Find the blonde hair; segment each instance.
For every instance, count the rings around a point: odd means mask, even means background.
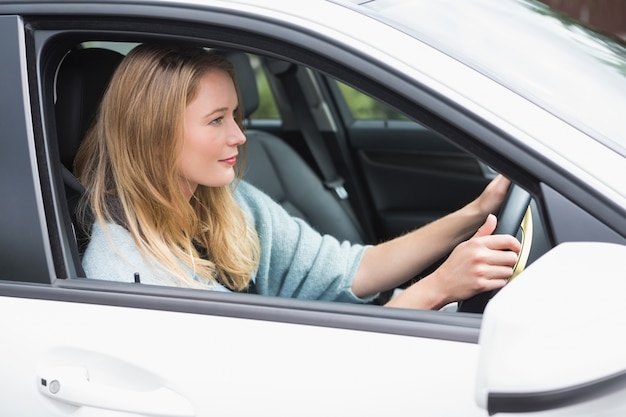
[[[203,278],[218,281],[233,290],[244,290],[258,265],[260,248],[256,231],[247,222],[244,213],[234,199],[232,186],[214,187],[198,186],[190,201],[180,185],[177,161],[182,146],[183,116],[186,105],[195,97],[200,79],[209,71],[225,71],[230,75],[239,94],[232,65],[223,57],[200,48],[169,46],[139,45],[127,55],[115,73],[102,101],[96,121],[80,147],[75,160],[75,172],[87,190],[80,209],[85,227],[91,226],[87,220],[89,211],[98,222],[115,221],[128,229],[143,256],[154,260],[167,271],[182,279],[190,288],[199,285],[185,273],[184,265]],[[236,119],[243,131],[243,114],[239,109]],[[198,247],[206,249],[206,254],[199,253]]]

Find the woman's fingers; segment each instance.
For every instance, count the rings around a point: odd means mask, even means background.
[[[474,238],[491,235],[494,232],[497,225],[497,219],[495,215],[489,214],[486,219],[484,223],[479,228],[476,232],[473,237]]]
[[[510,271],[508,277],[502,278],[487,279],[482,281],[479,291],[475,292],[477,293],[495,290],[500,289],[506,285],[511,274]]]

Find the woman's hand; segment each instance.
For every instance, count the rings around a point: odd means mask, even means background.
[[[510,277],[521,245],[514,237],[506,235],[493,236],[497,221],[493,213],[497,212],[506,198],[511,182],[506,178],[498,174],[477,198],[459,210],[398,238],[376,245],[366,251],[353,280],[352,289],[355,295],[362,297],[396,287],[415,276],[438,259],[450,253],[446,261],[434,272],[408,288],[386,305],[391,306],[424,309],[438,308],[450,302],[466,299],[477,293],[502,287]]]
[[[466,299],[477,293],[497,289],[503,287],[512,273],[520,248],[520,243],[511,235],[492,235],[497,223],[496,217],[491,214],[472,238],[457,245],[448,258],[436,271],[409,287],[401,294],[390,301],[386,306],[395,307],[420,308],[431,308],[438,309],[451,302]],[[501,183],[493,183],[499,187]]]

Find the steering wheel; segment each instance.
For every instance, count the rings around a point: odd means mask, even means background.
[[[521,248],[517,261],[509,281],[522,272],[526,264],[532,243],[532,235],[533,231],[532,218],[532,214],[530,206],[531,196],[525,190],[513,183],[510,187],[506,198],[497,217],[498,221],[494,234],[507,234],[516,236],[519,230],[522,229]],[[468,299],[459,301],[457,311],[461,312],[482,313],[490,299],[496,294],[498,290],[493,290],[474,295]]]

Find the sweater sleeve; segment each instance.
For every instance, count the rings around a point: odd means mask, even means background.
[[[342,242],[329,235],[321,235],[301,219],[293,217],[268,196],[242,180],[237,186],[235,195],[243,210],[248,214],[258,233],[261,246],[260,265],[255,277],[255,283],[258,294],[305,299],[311,299],[358,303],[369,301],[376,296],[365,299],[358,298],[351,289],[353,279],[367,246]]]

